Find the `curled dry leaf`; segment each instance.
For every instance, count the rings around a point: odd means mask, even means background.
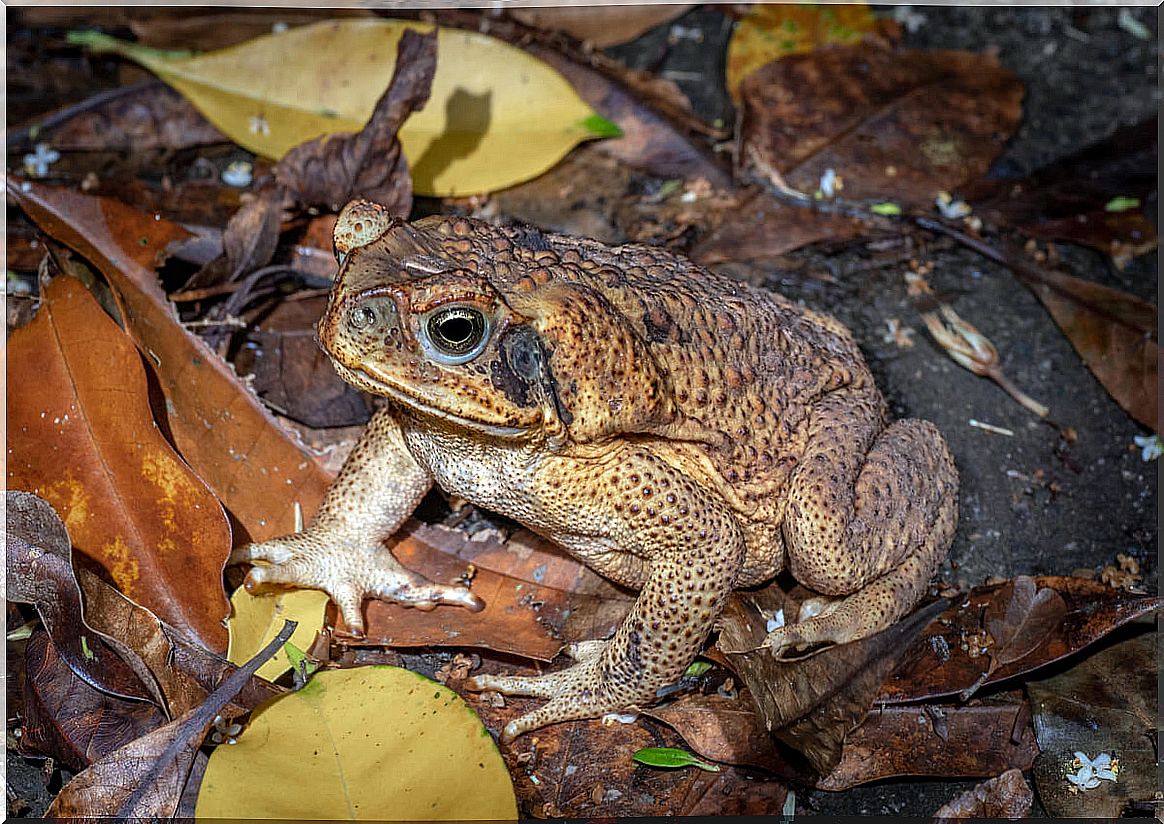
[[[752,650],[748,652],[725,652],[729,662],[747,686],[768,732],[804,756],[814,771],[825,776],[839,763],[845,738],[864,718],[883,681],[912,640],[945,608],[945,601],[931,603],[879,634],[848,644],[832,646],[800,660],[777,660],[763,645],[767,634],[766,619],[782,608],[787,615],[796,615],[799,607],[775,583],[761,591],[732,594],[720,622],[720,647],[724,650]]]
[[[46,286],[40,311],[29,325],[14,332],[10,342],[10,378],[17,384],[37,389],[10,396],[8,485],[33,491],[62,513],[76,549],[102,566],[120,589],[212,649],[225,650],[224,620],[228,609],[220,578],[231,543],[230,529],[218,501],[168,444],[155,423],[149,402],[147,377],[136,347],[77,279],[61,275]]]
[[[393,214],[407,217],[412,205],[412,187],[406,160],[397,133],[407,118],[423,108],[429,97],[437,64],[437,34],[405,30],[398,45],[394,72],[388,87],[378,100],[366,125],[356,134],[330,134],[289,149],[273,170],[278,183],[293,193],[304,206],[324,205],[337,212],[351,199],[362,197],[383,205]]]
[[[792,55],[753,72],[742,84],[741,158],[752,152],[776,169],[793,189],[810,194],[817,190],[822,176],[830,167],[844,179],[843,197],[854,199],[890,199],[903,207],[916,206],[929,210],[940,190],[951,190],[982,175],[1019,124],[1023,88],[1016,76],[985,55],[954,51],[896,51],[868,41],[859,45],[821,48],[810,53]]]
[[[239,209],[229,220],[223,233],[223,250],[226,261],[225,280],[235,280],[271,262],[278,244],[284,195],[280,189],[272,187],[262,189],[243,202]]]
[[[136,700],[128,700],[93,687],[87,679],[83,680],[63,658],[45,630],[36,630],[25,645],[22,685],[23,701],[18,711],[21,718],[19,750],[26,755],[54,758],[75,772],[79,772],[94,762],[165,723],[167,718],[156,705]],[[109,650],[100,650],[106,657]]]
[[[111,284],[128,331],[149,358],[167,402],[165,424],[184,459],[211,488],[241,526],[235,542],[267,539],[286,532],[294,526],[294,505],[297,500],[306,514],[313,513],[330,481],[330,475],[290,437],[224,361],[195,336],[182,327],[158,283],[154,268],[162,261],[169,243],[190,236],[176,225],[118,202],[51,187],[9,179],[8,193],[46,233],[75,249],[98,267]]]
[[[87,604],[91,606],[91,621],[98,630],[118,640],[137,654],[158,682],[170,717],[177,717],[198,705],[236,669],[228,660],[209,651],[158,619],[156,615],[127,598],[91,572],[81,569],[77,577]],[[232,717],[254,708],[263,701],[280,694],[283,690],[255,676],[243,686],[224,714]]]
[[[152,701],[159,707],[166,707],[153,677],[136,655],[117,640],[94,629],[85,622],[80,591],[71,562],[71,544],[65,525],[47,502],[33,494],[9,490],[5,495],[6,581],[6,599],[35,606],[43,624],[54,643],[53,652],[78,678],[96,690],[118,698],[140,701]]]
[[[295,625],[288,623],[283,632],[250,662],[233,673],[200,705],[176,720],[114,751],[74,777],[61,791],[45,813],[48,818],[86,817],[98,816],[124,818],[172,818],[175,814],[195,756],[215,718],[249,680],[261,664],[275,652],[292,633]]]
[[[978,785],[939,808],[933,815],[938,822],[946,819],[1018,819],[1027,817],[1033,802],[1033,792],[1023,777],[1021,769],[1015,768]]]
[[[972,640],[984,631],[983,616],[994,605],[992,615],[1005,615],[1014,598],[1013,584],[1007,583],[975,588],[929,626],[911,646],[876,698],[880,704],[919,701],[960,693],[981,680],[988,650],[972,647]],[[1112,588],[1097,581],[1071,577],[1039,576],[1032,578],[1037,592],[1047,588],[1056,591],[1067,608],[1059,621],[1050,625],[1038,618],[1027,625],[1019,609],[1011,626],[1028,626],[1030,630],[1021,633],[1022,643],[1014,649],[1019,652],[1039,634],[1043,640],[1025,654],[993,669],[979,687],[1021,675],[1076,653],[1133,619],[1159,609],[1164,602],[1160,597],[1138,596]],[[1059,614],[1053,598],[1050,607],[1040,607],[1050,614]]]

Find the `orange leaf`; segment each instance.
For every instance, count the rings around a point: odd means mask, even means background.
[[[156,277],[154,269],[165,256],[168,243],[189,236],[181,227],[121,203],[69,190],[9,180],[8,193],[45,232],[79,252],[102,271],[112,287],[128,331],[154,366],[167,402],[167,425],[182,456],[211,487],[241,527],[239,540],[262,540],[292,531],[294,524],[294,503],[298,500],[306,516],[313,513],[331,480],[327,472],[296,444],[218,355],[181,326]]]
[[[14,332],[10,340],[9,377],[23,390],[9,395],[9,436],[8,485],[37,493],[63,515],[76,549],[101,564],[122,591],[212,649],[225,650],[226,633],[221,621],[229,612],[220,577],[232,543],[230,529],[218,501],[162,437],[150,411],[146,375],[136,348],[79,281],[63,275],[48,284],[39,313],[29,325]]]

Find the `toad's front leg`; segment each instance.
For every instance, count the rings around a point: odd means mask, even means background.
[[[677,681],[696,655],[722,611],[744,558],[744,541],[738,523],[726,506],[685,477],[640,453],[630,469],[622,462],[619,474],[589,488],[609,490],[609,511],[600,515],[585,506],[572,508],[579,523],[608,525],[607,541],[612,539],[628,554],[646,561],[641,591],[628,615],[609,643],[587,642],[573,650],[577,663],[564,670],[537,677],[477,676],[469,681],[468,688],[549,699],[544,706],[507,724],[501,735],[504,740],[555,722],[594,717],[653,704],[660,689]],[[601,571],[605,559],[583,558]],[[579,545],[576,536],[565,545]]]
[[[376,413],[345,463],[306,531],[242,547],[232,556],[232,562],[259,562],[246,577],[247,589],[270,583],[324,590],[338,605],[348,628],[358,634],[364,630],[360,606],[366,596],[423,608],[431,608],[439,604],[455,604],[479,611],[484,604],[465,587],[436,584],[402,566],[382,543],[393,535],[432,485],[432,478],[407,451],[399,425],[386,407]]]

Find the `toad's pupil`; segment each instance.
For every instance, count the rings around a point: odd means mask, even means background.
[[[371,325],[375,320],[375,312],[368,307],[362,306],[353,310],[350,315],[350,322],[353,327],[357,329],[362,329]]]
[[[454,317],[443,321],[439,326],[441,336],[451,343],[462,344],[468,341],[473,334],[474,325],[467,317]]]

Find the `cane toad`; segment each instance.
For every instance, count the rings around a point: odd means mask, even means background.
[[[839,322],[775,295],[716,275],[664,250],[642,246],[613,247],[527,228],[500,228],[465,218],[433,217],[407,224],[365,200],[347,205],[334,231],[340,269],[317,335],[343,379],[385,399],[306,532],[246,547],[243,558],[267,563],[250,571],[248,585],[276,582],[324,589],[337,602],[349,627],[361,630],[361,599],[373,596],[427,608],[443,602],[479,609],[481,602],[464,587],[436,585],[405,569],[379,544],[399,527],[431,485],[520,522],[547,537],[604,576],[641,592],[613,638],[577,645],[573,666],[539,677],[478,676],[470,687],[549,699],[542,707],[508,724],[505,739],[550,723],[648,705],[660,689],[678,679],[700,649],[733,589],[761,584],[786,567],[801,584],[835,599],[819,614],[774,630],[767,642],[777,655],[802,645],[848,642],[880,631],[913,608],[949,548],[956,522],[957,473],[945,442],[934,425],[918,419],[888,422],[886,406],[850,334]]]

